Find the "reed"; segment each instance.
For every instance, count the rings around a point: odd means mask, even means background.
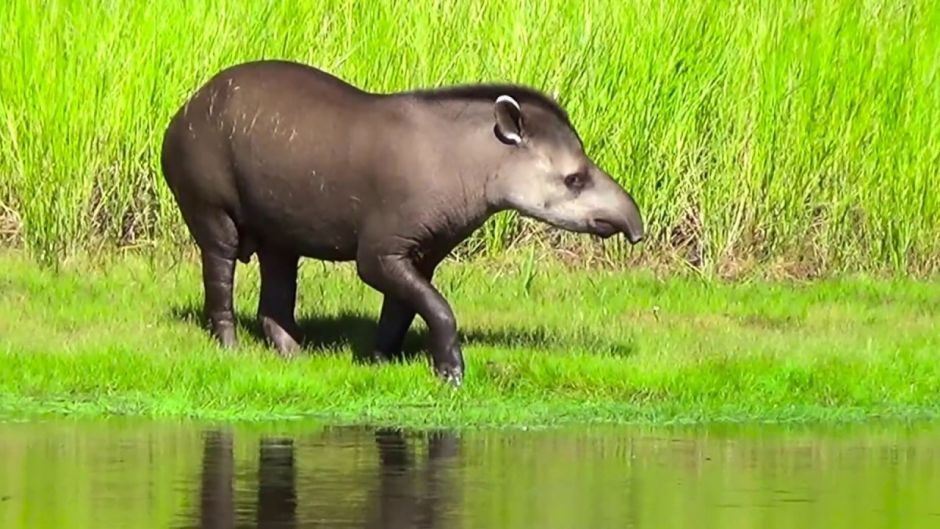
[[[497,215],[462,250],[467,253],[495,255],[534,237],[623,261],[690,262],[707,273],[773,266],[804,275],[853,270],[922,274],[940,270],[936,231],[940,218],[940,92],[936,66],[940,60],[940,11],[932,0],[906,2],[838,0],[747,2],[697,0],[690,2],[591,0],[583,3],[557,0],[445,1],[190,2],[110,0],[10,0],[0,5],[0,54],[0,238],[25,247],[45,263],[58,262],[75,251],[129,245],[177,245],[189,239],[158,168],[159,145],[166,122],[191,92],[218,70],[237,62],[266,58],[294,59],[319,66],[368,90],[385,91],[477,81],[518,81],[558,95],[586,141],[590,154],[635,194],[650,229],[650,239],[639,248],[566,236],[556,240],[510,214]]]

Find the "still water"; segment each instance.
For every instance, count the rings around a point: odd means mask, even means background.
[[[715,527],[720,528],[940,528],[940,427],[885,426],[826,429],[772,427],[568,429],[564,430],[427,432],[289,424],[240,426],[120,421],[76,422],[59,420],[44,422],[0,423],[0,525],[3,529],[90,528],[475,528],[498,529]]]

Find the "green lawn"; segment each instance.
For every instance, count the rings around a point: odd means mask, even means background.
[[[121,414],[239,419],[314,416],[333,422],[365,422],[413,425],[545,425],[562,423],[757,420],[852,420],[875,417],[911,418],[935,416],[940,409],[940,284],[862,279],[820,281],[806,285],[757,282],[728,284],[677,277],[662,281],[649,273],[575,269],[550,260],[526,261],[510,256],[500,261],[446,262],[435,281],[453,304],[464,339],[468,371],[463,388],[455,390],[437,382],[422,351],[424,324],[418,320],[408,347],[419,354],[409,363],[373,367],[355,362],[354,352],[369,346],[380,296],[358,281],[351,266],[303,262],[298,315],[307,334],[306,357],[285,363],[260,342],[252,322],[258,290],[256,262],[238,268],[236,308],[242,317],[241,348],[227,353],[216,347],[197,322],[202,289],[196,260],[149,259],[139,255],[67,261],[58,272],[36,266],[21,253],[7,252],[0,255],[0,408],[5,416],[42,413]]]

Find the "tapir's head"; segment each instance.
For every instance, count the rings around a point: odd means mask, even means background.
[[[639,243],[644,235],[643,223],[637,206],[632,196],[591,160],[584,151],[582,142],[562,111],[545,103],[521,104],[510,95],[501,95],[493,103],[494,116],[493,141],[498,141],[503,152],[487,189],[488,200],[497,207],[513,209],[526,216],[569,231],[594,234],[606,238],[622,232],[631,244]]]

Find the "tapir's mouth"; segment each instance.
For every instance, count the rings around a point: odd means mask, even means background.
[[[596,218],[589,221],[589,227],[592,233],[604,239],[606,239],[618,233],[623,233],[630,243],[635,245],[643,239],[642,233],[638,233],[633,227],[628,224],[620,225],[614,221]]]
[[[600,237],[605,239],[610,237],[620,231],[612,222],[602,219],[593,219],[590,223],[591,228],[594,233]]]

